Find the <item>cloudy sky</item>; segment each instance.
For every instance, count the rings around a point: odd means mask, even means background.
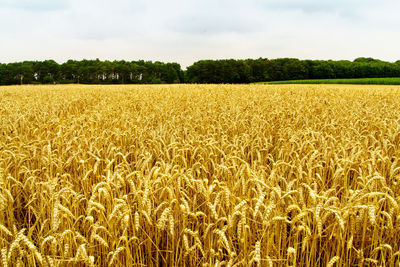
[[[226,0],[0,0],[0,62],[4,63],[26,60],[36,60],[53,59],[61,63],[69,59],[93,59],[158,60],[168,62],[177,62],[185,67],[200,59],[241,58],[265,58],[294,57],[304,59],[345,59],[352,60],[360,56],[377,58],[389,61],[400,60],[400,1],[394,0]]]

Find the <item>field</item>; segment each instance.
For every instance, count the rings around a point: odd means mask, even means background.
[[[20,86],[0,88],[0,239],[1,261],[3,266],[210,266],[399,266],[400,259],[400,87],[388,86],[324,85],[191,85],[95,86],[64,85],[60,86]]]
[[[400,77],[396,77],[392,78],[366,78],[344,79],[322,79],[300,80],[296,80],[278,81],[266,82],[258,83],[261,84],[364,84],[387,85],[400,85]]]

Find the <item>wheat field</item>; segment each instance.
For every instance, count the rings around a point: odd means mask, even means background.
[[[301,266],[400,266],[400,87],[386,86],[314,85],[175,85],[111,86],[53,85],[0,87],[0,242],[2,266]]]

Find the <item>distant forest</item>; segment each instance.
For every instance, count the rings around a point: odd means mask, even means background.
[[[301,60],[293,58],[265,59],[267,58],[237,60],[233,59],[219,60],[201,60],[196,62],[184,71],[178,63],[168,63],[139,60],[140,61],[115,61],[85,60],[76,61],[72,60],[59,64],[53,60],[37,61],[27,61],[15,63],[0,64],[0,85],[25,84],[78,83],[85,84],[148,84],[171,83],[244,83],[272,81],[312,79],[357,78],[400,77],[400,60],[393,63],[365,57],[352,61],[342,60],[338,61],[328,60]]]

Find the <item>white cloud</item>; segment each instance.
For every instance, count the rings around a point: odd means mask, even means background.
[[[272,0],[266,1],[256,0],[242,1],[236,0],[204,1],[120,0],[109,1],[103,0],[66,0],[60,1],[38,0],[34,1],[22,0],[17,1],[0,0],[0,22],[3,26],[0,32],[2,39],[0,43],[0,62],[27,60],[33,59],[38,60],[52,58],[61,62],[70,58],[75,59],[85,58],[176,61],[186,66],[197,60],[205,58],[228,58],[289,57],[321,59],[352,59],[359,56],[369,56],[394,61],[400,58],[398,50],[400,39],[397,34],[400,23],[400,17],[396,14],[400,6],[396,1],[350,0],[325,1],[307,0]]]

